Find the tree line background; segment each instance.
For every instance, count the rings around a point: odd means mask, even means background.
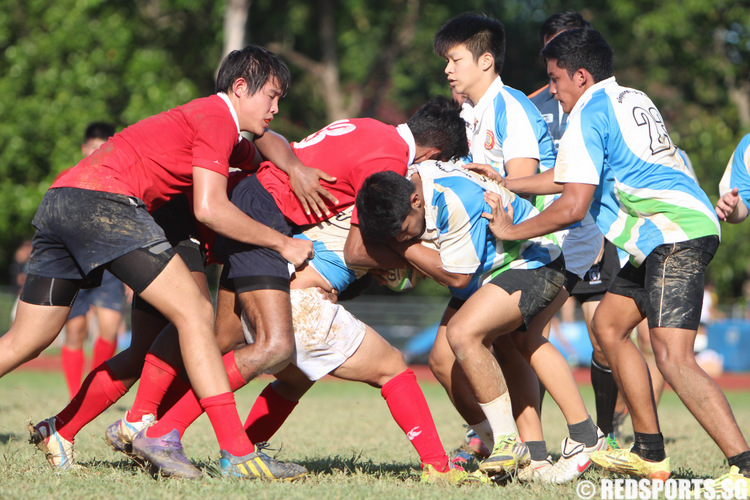
[[[432,36],[447,19],[466,11],[484,12],[503,21],[507,34],[507,50],[503,81],[529,94],[547,82],[539,57],[538,27],[549,15],[568,9],[578,10],[607,38],[615,52],[615,72],[619,83],[646,91],[665,115],[674,142],[689,153],[703,188],[715,202],[719,179],[737,143],[750,129],[750,8],[748,0],[595,0],[581,1],[535,0],[110,0],[0,0],[0,272],[5,272],[18,243],[34,234],[30,222],[43,194],[58,172],[78,162],[84,126],[92,120],[109,120],[120,129],[150,115],[213,92],[215,72],[224,52],[248,43],[264,45],[281,55],[292,69],[293,85],[271,127],[295,141],[339,118],[370,116],[392,124],[401,123],[431,95],[450,95],[443,72],[444,61],[432,53]],[[750,222],[736,226],[723,225],[723,243],[708,272],[723,303],[744,301],[743,289],[750,276]]]

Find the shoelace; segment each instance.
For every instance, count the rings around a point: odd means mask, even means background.
[[[515,437],[511,435],[506,435],[499,441],[495,445],[493,449],[493,454],[500,449],[510,446],[511,448],[515,445],[516,441]]]

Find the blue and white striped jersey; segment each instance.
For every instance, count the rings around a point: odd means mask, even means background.
[[[571,112],[566,131],[561,140],[555,167],[555,182],[570,182],[597,185],[590,211],[605,237],[630,254],[632,263],[639,265],[659,245],[720,234],[719,223],[712,204],[689,171],[671,140],[658,110],[645,93],[634,89],[622,87],[611,77],[592,86],[581,96]]]
[[[750,134],[746,134],[742,139],[736,148],[731,157],[726,168],[719,185],[719,191],[722,196],[736,187],[739,189],[739,195],[746,206],[750,209]]]
[[[554,146],[543,117],[530,100],[521,92],[504,85],[499,75],[478,102],[472,105],[470,101],[464,103],[461,114],[467,123],[467,136],[470,148],[470,157],[467,162],[489,164],[502,175],[506,176],[505,163],[515,158],[533,158],[539,160],[541,172],[554,166],[555,156]]]
[[[344,249],[351,225],[351,218],[353,209],[353,205],[346,209],[319,223],[309,227],[299,234],[294,235],[295,238],[305,239],[313,241],[314,257],[308,262],[332,287],[340,292],[344,290],[358,278],[365,274],[367,270],[351,269],[347,267],[344,258]]]
[[[465,289],[450,289],[453,296],[466,299],[480,287],[498,274],[510,269],[535,269],[550,263],[562,253],[552,237],[542,237],[521,241],[501,241],[496,239],[489,229],[487,220],[481,214],[492,211],[484,199],[484,191],[491,191],[501,195],[504,206],[511,205],[514,210],[514,222],[518,223],[539,213],[532,204],[497,184],[454,163],[427,161],[416,166],[422,181],[425,202],[426,234],[432,238],[431,242],[439,252],[444,269],[449,272],[474,275],[470,283]]]

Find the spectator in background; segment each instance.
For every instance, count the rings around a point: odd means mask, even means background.
[[[91,370],[109,359],[114,355],[117,345],[117,334],[123,319],[123,310],[125,299],[125,288],[121,281],[108,271],[104,271],[101,285],[95,288],[81,289],[74,303],[65,326],[66,333],[61,355],[64,374],[71,398],[77,393],[84,371],[84,344],[91,329],[89,319],[95,316],[98,333],[93,341],[93,348]],[[105,122],[93,122],[87,126],[81,148],[83,157],[89,156],[108,140],[115,132],[114,126]]]

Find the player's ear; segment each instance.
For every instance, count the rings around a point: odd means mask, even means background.
[[[410,199],[410,203],[413,209],[417,209],[422,207],[423,203],[423,202],[422,198],[419,193],[415,191],[415,192],[411,194]]]
[[[488,51],[479,56],[478,63],[479,67],[482,71],[486,71],[494,68],[494,57]]]
[[[593,78],[591,74],[584,68],[579,68],[574,75],[574,78],[579,87],[585,86],[589,81],[593,82]]]
[[[429,148],[425,151],[423,155],[424,157],[422,161],[427,160],[432,160],[439,159],[439,158],[441,154],[441,150],[433,147],[434,148]]]
[[[232,86],[232,90],[235,96],[239,97],[243,95],[247,92],[248,88],[246,80],[243,78],[239,78],[234,81]]]

